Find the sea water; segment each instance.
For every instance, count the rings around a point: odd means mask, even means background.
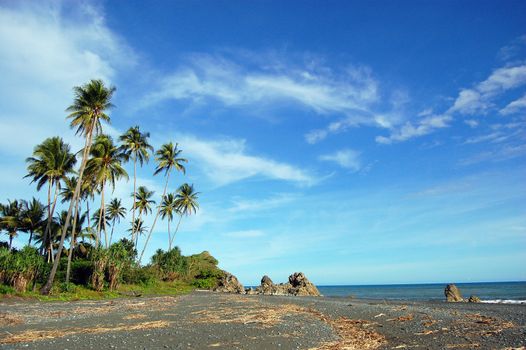
[[[444,291],[446,283],[436,284],[408,284],[386,285],[350,285],[328,286],[318,286],[320,293],[329,297],[351,297],[367,299],[406,300],[420,301],[445,300]],[[526,282],[488,282],[486,283],[455,283],[462,293],[463,297],[467,298],[471,295],[475,295],[479,297],[482,302],[495,303],[509,303],[526,304]]]

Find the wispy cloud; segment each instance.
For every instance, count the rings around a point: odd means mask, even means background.
[[[344,168],[348,169],[354,172],[359,171],[362,167],[360,156],[360,152],[350,149],[343,149],[331,154],[322,155],[318,158],[322,161],[326,161],[333,162]]]
[[[394,142],[401,142],[412,138],[429,134],[438,129],[448,127],[452,117],[446,113],[442,115],[437,115],[427,116],[415,122],[408,122],[397,128],[393,128],[391,134],[388,136],[376,136],[376,142],[383,144],[390,144]]]
[[[526,94],[524,95],[518,99],[511,102],[498,112],[502,115],[509,115],[514,114],[520,112],[526,111]]]
[[[245,140],[229,138],[218,140],[203,140],[191,135],[181,135],[178,139],[181,145],[184,145],[184,152],[190,158],[198,160],[198,163],[209,180],[218,185],[225,185],[234,182],[253,177],[260,177],[275,180],[281,180],[294,182],[300,185],[310,186],[316,183],[316,178],[306,170],[290,164],[261,156],[252,155],[247,152]]]
[[[95,8],[85,3],[67,6],[59,1],[41,2],[12,2],[7,7],[4,2],[0,7],[0,72],[3,81],[0,87],[0,103],[2,107],[0,114],[0,148],[4,154],[29,155],[35,143],[47,137],[59,134],[67,136],[69,142],[76,142],[73,133],[69,132],[64,110],[71,102],[73,86],[80,85],[93,78],[102,78],[109,82],[114,79],[118,68],[129,67],[135,63],[133,51],[116,35],[106,26],[103,15]],[[20,130],[24,131],[25,137],[20,138]]]
[[[248,67],[246,63],[242,64],[234,58],[229,58],[219,55],[195,54],[189,56],[174,72],[161,79],[155,91],[146,96],[142,103],[145,106],[172,99],[197,101],[212,100],[233,107],[256,106],[260,107],[271,106],[276,103],[293,104],[309,109],[319,114],[344,113],[355,110],[362,110],[377,99],[377,84],[368,69],[364,68],[349,67],[337,72],[325,66],[312,67],[306,64],[293,64],[277,60],[273,57],[268,57],[275,62]]]
[[[272,209],[288,204],[292,202],[298,198],[296,194],[283,193],[281,194],[276,194],[270,197],[256,200],[251,200],[235,198],[232,201],[233,205],[227,210],[230,212],[240,212],[244,213],[256,211],[260,211]]]
[[[494,105],[493,99],[508,90],[516,88],[526,84],[526,65],[517,65],[519,66],[497,68],[486,80],[479,83],[470,89],[462,89],[453,105],[449,110],[450,113],[457,112],[461,114],[472,115],[478,113],[486,114]]]
[[[377,136],[375,140],[379,143],[388,144],[395,142],[400,142],[408,140],[412,138],[426,135],[441,129],[449,127],[455,115],[466,115],[485,114],[496,108],[495,101],[496,97],[501,96],[508,91],[522,86],[526,84],[526,65],[518,65],[502,67],[494,70],[487,79],[478,83],[472,88],[467,88],[461,90],[451,106],[444,113],[432,115],[424,114],[419,114],[419,119],[391,127],[391,134],[388,136]],[[514,113],[519,110],[522,110],[526,102],[521,99],[511,103],[500,111],[501,114]],[[465,123],[472,127],[478,126],[478,121],[474,119],[465,120]]]

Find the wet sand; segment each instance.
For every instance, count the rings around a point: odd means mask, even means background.
[[[6,300],[0,302],[0,348],[5,349],[518,349],[526,347],[526,305],[478,304],[453,304],[438,302],[391,302],[329,298],[232,295],[206,292],[195,292],[188,295],[173,297],[154,297],[97,301],[49,302]]]

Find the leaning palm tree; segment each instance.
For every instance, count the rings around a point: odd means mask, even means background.
[[[155,205],[155,201],[150,198],[154,195],[154,191],[150,191],[144,186],[139,186],[137,192],[133,196],[137,199],[136,206],[138,213],[138,218],[142,223],[142,218],[141,218],[143,214],[147,215],[147,214],[152,212],[151,205]],[[137,232],[132,229],[134,229],[133,224],[137,222],[135,219],[132,223],[132,228],[130,232],[132,233],[132,237]],[[135,247],[137,247],[138,239],[139,235],[135,235]]]
[[[112,226],[109,243],[111,245],[113,235],[116,222],[120,222],[121,218],[124,218],[126,215],[126,208],[123,207],[120,199],[115,198],[110,201],[110,202],[107,206],[106,213],[107,211],[107,219],[112,222],[111,226]]]
[[[2,206],[1,210],[0,223],[1,227],[8,232],[9,238],[9,250],[13,249],[12,248],[12,242],[14,238],[18,235],[18,232],[21,228],[23,224],[22,218],[23,206],[21,201],[15,200],[12,201],[8,200],[8,204]]]
[[[177,192],[175,200],[175,207],[179,215],[179,220],[176,229],[172,238],[172,242],[170,242],[170,248],[172,245],[174,240],[183,216],[184,215],[188,216],[195,213],[199,208],[198,200],[198,196],[199,192],[195,192],[193,185],[185,183],[180,186]]]
[[[30,235],[28,243],[29,247],[31,245],[34,233],[42,228],[42,225],[44,221],[45,211],[45,206],[40,201],[33,197],[31,201],[27,202],[28,201],[22,201],[22,220],[23,230],[29,233]]]
[[[187,159],[179,157],[181,150],[178,150],[178,144],[174,144],[172,142],[162,145],[160,149],[155,152],[157,165],[154,175],[164,172],[166,179],[161,201],[165,197],[171,172],[173,170],[180,171],[185,173],[185,167],[181,164],[188,161]],[[141,261],[152,233],[155,227],[156,222],[160,213],[161,205],[158,205],[157,212],[140,256],[139,261]]]
[[[41,290],[41,294],[49,294],[57,271],[61,253],[73,210],[79,198],[84,172],[92,144],[93,136],[100,133],[102,129],[101,120],[108,122],[111,118],[104,112],[112,107],[111,100],[115,87],[106,87],[104,83],[100,80],[92,80],[83,86],[74,87],[74,93],[75,97],[72,105],[66,109],[71,113],[67,116],[71,121],[70,126],[76,129],[76,133],[85,136],[85,145],[82,154],[82,159],[78,175],[79,180],[72,200],[70,203],[65,224],[62,230],[57,256],[54,263],[46,283]]]
[[[61,137],[52,137],[45,140],[34,148],[33,156],[26,159],[28,174],[24,177],[31,177],[32,181],[37,183],[37,190],[39,190],[47,183],[48,187],[47,200],[47,206],[48,216],[46,228],[44,233],[43,250],[47,245],[46,236],[48,235],[53,217],[59,191],[61,187],[61,181],[65,179],[69,173],[73,172],[73,168],[76,162],[76,158],[74,154],[70,152],[70,146],[63,141]],[[53,200],[51,199],[53,187],[55,188],[54,193]]]
[[[98,135],[91,149],[91,157],[87,163],[86,168],[86,173],[88,177],[92,178],[99,188],[101,193],[101,209],[98,221],[97,230],[97,234],[98,238],[96,242],[97,247],[99,243],[101,230],[104,229],[105,239],[105,245],[108,249],[108,239],[106,227],[105,202],[104,203],[105,193],[105,186],[109,183],[114,190],[116,181],[123,177],[127,179],[128,174],[121,164],[125,157],[120,148],[115,145],[111,137],[104,135]]]
[[[169,250],[171,250],[171,244],[172,242],[170,226],[172,219],[173,221],[174,214],[180,215],[176,207],[176,195],[172,193],[168,193],[164,198],[161,204],[161,209],[160,213],[162,220],[167,219],[168,227],[168,236]]]
[[[135,222],[136,201],[135,192],[136,194],[137,161],[142,166],[144,162],[148,162],[150,154],[155,149],[149,144],[148,139],[150,135],[148,132],[141,133],[139,126],[135,126],[128,129],[125,134],[121,135],[119,139],[122,143],[121,147],[128,160],[130,157],[133,159],[134,169],[133,199],[132,214],[132,222]],[[134,241],[134,231],[130,240]]]

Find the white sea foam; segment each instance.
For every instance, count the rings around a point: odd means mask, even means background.
[[[526,300],[520,300],[502,299],[495,299],[493,300],[481,300],[481,303],[491,303],[508,304],[526,304]]]

